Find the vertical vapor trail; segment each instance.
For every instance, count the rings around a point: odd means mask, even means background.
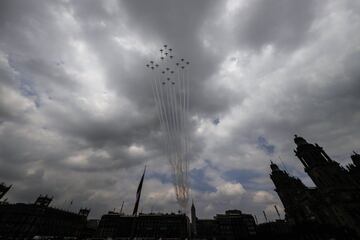
[[[164,45],[164,48],[160,50],[160,60],[156,61],[151,61],[146,66],[152,70],[153,77],[152,88],[153,94],[162,131],[164,136],[163,138],[164,142],[163,146],[172,170],[174,189],[178,203],[186,213],[188,204],[189,192],[189,184],[188,177],[189,163],[188,156],[189,158],[188,133],[189,129],[188,125],[189,99],[189,83],[188,68],[189,63],[182,59],[176,61],[172,49]]]

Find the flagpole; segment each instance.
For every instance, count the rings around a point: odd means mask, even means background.
[[[120,213],[121,215],[123,211],[124,201],[123,201],[121,206]]]
[[[145,165],[143,174],[139,183],[137,190],[136,197],[136,201],[134,206],[133,215],[133,216],[137,215],[139,203],[140,202],[141,192],[144,178],[146,170],[146,165]]]

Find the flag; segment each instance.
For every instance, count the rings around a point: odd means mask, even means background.
[[[136,195],[136,200],[133,212],[133,215],[136,215],[137,213],[140,199],[142,187],[145,174],[146,168],[146,164],[144,170],[144,171],[139,184],[138,187]]]

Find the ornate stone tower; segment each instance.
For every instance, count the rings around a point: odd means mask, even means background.
[[[322,206],[328,206],[328,208],[324,210],[324,214],[330,217],[335,215],[335,220],[339,225],[356,229],[360,237],[360,230],[357,225],[360,221],[360,189],[354,178],[337,162],[331,159],[326,153],[323,148],[316,144],[314,145],[309,143],[303,138],[296,135],[294,141],[297,146],[295,153],[304,166],[306,172],[316,185],[323,199]]]
[[[285,210],[285,216],[288,221],[293,223],[297,223],[301,222],[306,221],[308,217],[307,215],[312,215],[309,213],[307,214],[304,209],[299,203],[301,197],[305,195],[307,188],[301,181],[300,179],[290,176],[285,170],[280,170],[278,166],[271,161],[270,167],[272,171],[270,176],[275,186],[275,190],[284,206]]]
[[[304,166],[306,172],[318,188],[322,191],[330,191],[337,188],[345,188],[354,187],[355,181],[349,176],[344,168],[340,166],[338,162],[332,160],[323,149],[317,144],[314,145],[309,143],[303,138],[296,135],[294,141],[298,147],[294,151],[296,155],[300,160]]]
[[[197,223],[196,210],[194,204],[194,203],[192,200],[191,211],[191,228],[193,236],[196,236],[197,234],[197,225],[196,227]]]

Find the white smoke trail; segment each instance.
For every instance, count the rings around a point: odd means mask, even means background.
[[[185,212],[187,211],[189,194],[189,184],[188,177],[189,163],[188,159],[189,155],[188,136],[189,88],[188,66],[189,62],[186,62],[182,59],[176,62],[171,49],[166,46],[160,50],[161,54],[160,61],[157,63],[152,61],[147,65],[152,71],[155,76],[152,84],[152,88],[161,128],[164,133],[164,149],[171,167],[172,171],[174,188],[177,200],[179,204]]]

